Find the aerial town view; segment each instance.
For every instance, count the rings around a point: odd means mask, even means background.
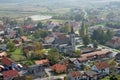
[[[120,0],[0,0],[0,80],[120,80]]]

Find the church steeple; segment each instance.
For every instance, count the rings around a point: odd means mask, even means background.
[[[75,33],[74,32],[73,26],[74,26],[72,21],[71,28],[71,33]]]
[[[71,26],[71,33],[74,33],[73,26]]]
[[[71,27],[70,38],[70,42],[73,52],[75,49],[75,43],[76,43],[75,39],[75,35],[73,27],[74,27],[73,23],[72,22]]]

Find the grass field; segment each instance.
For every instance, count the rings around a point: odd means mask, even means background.
[[[41,15],[39,14],[46,15],[51,15],[52,16],[56,14],[62,14],[67,12],[71,9],[69,8],[50,8],[46,6],[44,6],[33,4],[29,5],[31,4],[25,4],[27,5],[23,4],[11,3],[6,3],[4,4],[0,3],[0,17],[6,16],[7,17],[16,18],[20,17],[18,18],[23,17],[35,15]]]
[[[13,54],[11,56],[12,60],[16,61],[25,60],[26,59],[25,56],[22,55],[22,47],[17,48],[14,52],[10,53]]]

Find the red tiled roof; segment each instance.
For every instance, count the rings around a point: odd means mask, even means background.
[[[104,50],[93,52],[80,55],[83,57],[89,57],[97,55],[103,55],[108,53],[109,52],[111,51],[104,49]]]
[[[87,61],[89,59],[85,57],[82,57],[77,60],[82,61]]]
[[[27,39],[27,37],[25,36],[21,36],[21,40],[22,38],[25,42]]]
[[[35,64],[38,65],[45,65],[49,64],[49,60],[47,59],[43,59],[45,60],[39,60],[35,61]]]
[[[118,37],[113,37],[115,38],[111,38],[113,39],[107,42],[109,44],[110,43],[114,45],[115,44],[120,44],[120,38]]]
[[[11,70],[7,71],[3,71],[2,73],[4,78],[13,78],[18,76],[18,71],[16,70]]]
[[[52,66],[51,69],[56,72],[58,73],[61,72],[66,71],[66,68],[68,68],[64,65],[58,64],[56,64]]]
[[[46,36],[48,37],[45,37],[45,41],[49,40],[50,39],[55,37],[50,36]]]
[[[7,66],[11,65],[12,61],[11,59],[10,61],[10,59],[6,57],[2,57],[1,61],[3,65],[7,65]]]
[[[98,62],[100,63],[96,63],[95,65],[99,71],[100,70],[110,67],[108,66],[110,65],[106,62]]]
[[[51,38],[49,37],[51,36],[47,36],[46,38],[45,36],[45,41]]]
[[[78,77],[82,75],[80,72],[81,71],[73,71],[75,72],[70,72],[69,75],[71,75],[73,78]]]
[[[34,27],[32,25],[28,25],[23,27],[24,28],[30,29]]]

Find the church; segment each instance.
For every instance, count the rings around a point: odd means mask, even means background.
[[[53,47],[57,48],[57,50],[58,48],[60,53],[74,52],[75,50],[76,41],[75,36],[76,36],[72,25],[71,27],[71,31],[67,34],[69,35],[67,35],[63,33],[62,33],[57,37],[55,39],[53,43],[52,42]]]

